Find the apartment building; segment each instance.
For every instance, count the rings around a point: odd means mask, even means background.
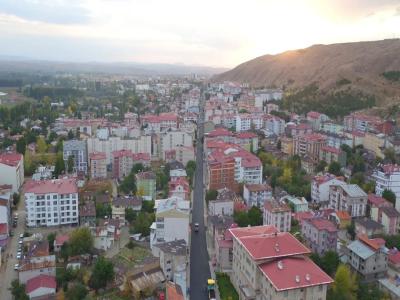
[[[264,115],[264,129],[269,133],[279,136],[283,134],[285,130],[285,120],[282,119],[277,116],[271,115],[267,114],[269,115]]]
[[[400,166],[392,164],[388,164],[377,167],[373,174],[373,178],[375,179],[376,183],[375,191],[378,196],[382,196],[384,190],[391,190],[396,196],[396,203],[395,208],[400,212]]]
[[[134,164],[133,155],[133,153],[129,150],[118,150],[120,151],[116,151],[112,152],[113,161],[112,164],[112,170],[113,178],[122,179],[130,173]]]
[[[365,216],[366,212],[366,208],[368,199],[368,195],[356,184],[352,184],[340,183],[341,184],[330,185],[329,190],[329,204],[330,208],[337,210],[347,211],[352,217],[360,217]]]
[[[146,115],[141,117],[141,125],[144,126],[146,130],[153,131],[157,133],[166,131],[169,129],[177,129],[179,125],[179,120],[177,115],[173,113],[162,113],[158,115]]]
[[[349,115],[344,117],[344,129],[347,131],[357,131],[366,132],[370,130],[374,130],[376,126],[382,122],[382,121],[379,117],[373,116],[368,115],[360,113],[353,113]]]
[[[12,193],[17,193],[24,182],[24,162],[23,155],[16,153],[7,153],[0,155],[0,185],[12,185]]]
[[[310,218],[312,219],[307,219],[302,222],[302,229],[301,227],[302,234],[307,244],[313,252],[323,256],[327,251],[336,251],[337,246],[338,230],[335,224],[328,220],[321,218]]]
[[[329,201],[329,188],[331,185],[340,184],[344,181],[342,177],[336,177],[336,176],[332,174],[326,173],[327,174],[314,176],[311,183],[311,201],[314,203],[328,203]]]
[[[270,199],[265,201],[264,205],[263,220],[263,225],[271,225],[278,229],[281,232],[289,232],[291,228],[291,209],[286,203],[278,201],[274,199]]]
[[[258,130],[262,129],[264,124],[263,119],[263,115],[261,114],[237,114],[235,118],[235,122],[236,128],[235,127],[236,132],[248,131],[252,129]]]
[[[84,172],[86,175],[88,171],[88,154],[86,141],[74,140],[63,141],[63,157],[65,164],[67,170],[68,161],[71,156],[73,159],[73,172]]]
[[[311,111],[307,113],[306,118],[309,123],[312,127],[312,129],[316,131],[320,130],[321,126],[322,123],[327,121],[330,119],[326,115],[315,111]]]
[[[150,242],[150,246],[152,249],[155,244],[174,241],[174,240],[183,239],[187,245],[189,238],[189,230],[190,202],[177,197],[168,198],[160,200],[156,200],[156,205],[155,222],[151,225]]]
[[[346,165],[346,160],[347,156],[345,152],[339,148],[337,148],[329,146],[325,146],[320,149],[320,153],[319,160],[323,160],[324,161],[328,164],[330,164],[335,161],[339,163],[341,167],[345,167]]]
[[[313,162],[318,162],[320,156],[320,152],[322,147],[326,146],[326,136],[321,134],[313,133],[314,134],[309,134],[297,136],[294,137],[294,153],[302,157],[308,156]]]
[[[24,187],[24,194],[26,209],[26,223],[28,227],[50,226],[79,224],[79,211],[78,206],[79,202],[77,185],[75,180],[71,179],[57,179],[55,180],[33,181],[28,181]]]
[[[175,131],[169,131],[162,133],[159,137],[159,150],[160,158],[164,160],[166,159],[165,154],[172,150],[177,150],[175,149],[179,146],[184,147],[193,147],[193,140],[192,135],[191,135],[186,132],[178,130],[173,130]]]
[[[327,287],[334,281],[326,274],[313,262],[307,256],[311,251],[288,232],[279,232],[272,226],[256,226],[258,227],[238,228],[229,229],[233,237],[233,255],[231,280],[239,295],[239,299],[302,299],[306,300],[317,299],[326,299]]]
[[[221,189],[226,188],[230,189],[234,191],[238,191],[238,185],[235,180],[235,162],[234,158],[223,155],[223,153],[217,151],[212,153],[208,156],[207,163],[207,169],[208,173],[207,177],[208,185],[208,189],[217,190]]]
[[[243,187],[243,198],[245,202],[248,207],[256,206],[259,207],[263,207],[265,201],[272,198],[272,187],[267,184],[245,184]]]
[[[107,178],[107,167],[106,154],[103,152],[94,152],[89,154],[89,158],[90,176],[93,179],[98,179]]]
[[[379,238],[375,239],[370,239],[365,236],[359,236],[358,239],[350,243],[347,247],[349,252],[348,257],[348,263],[355,272],[365,281],[374,281],[381,278],[385,277],[388,267],[388,250],[385,246],[385,241]]]

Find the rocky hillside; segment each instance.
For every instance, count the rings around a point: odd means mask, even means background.
[[[291,90],[305,87],[314,84],[321,90],[330,91],[345,90],[353,90],[376,96],[379,103],[392,103],[399,100],[400,92],[400,39],[390,39],[378,41],[346,43],[327,45],[315,45],[305,49],[287,51],[276,55],[265,55],[246,62],[229,71],[212,77],[214,81],[222,81],[227,80],[232,81],[247,82],[256,87],[284,87]]]

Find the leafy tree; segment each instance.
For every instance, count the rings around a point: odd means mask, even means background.
[[[188,176],[190,180],[191,183],[192,181],[195,173],[196,167],[196,162],[192,160],[190,160],[186,165],[186,171]]]
[[[73,172],[74,164],[74,158],[71,154],[68,158],[67,163],[67,171],[68,173],[72,173]]]
[[[394,164],[397,162],[396,155],[395,151],[393,147],[389,148],[386,148],[384,151],[384,156],[385,160],[386,160],[391,163]]]
[[[42,154],[46,153],[47,149],[47,145],[46,142],[43,137],[38,137],[36,142],[37,144],[38,153]]]
[[[216,199],[218,195],[218,191],[216,190],[211,189],[207,191],[206,194],[206,200],[207,202],[211,200],[216,200]]]
[[[143,201],[141,211],[143,212],[152,213],[154,212],[154,208],[155,202],[153,201]]]
[[[346,265],[341,264],[338,268],[335,276],[335,280],[332,286],[332,288],[328,298],[331,299],[355,300],[357,297],[357,286],[358,288],[357,282],[356,275],[351,273],[349,269]]]
[[[347,229],[348,236],[349,234],[352,241],[353,239],[354,241],[356,233],[355,230],[355,225],[353,219],[349,225],[348,225],[346,229]]]
[[[25,151],[24,160],[24,167],[25,175],[27,175],[29,176],[33,174],[35,170],[35,165],[32,160],[32,156],[29,150],[27,150]]]
[[[150,227],[153,222],[154,222],[155,218],[155,217],[154,213],[140,212],[137,216],[135,221],[134,224],[134,233],[139,233],[143,235],[144,236],[148,236],[150,233]]]
[[[386,296],[388,296],[389,295],[385,295],[385,293],[381,291],[377,285],[373,283],[369,284],[360,282],[359,285],[357,292],[357,299],[362,300],[375,300],[377,299],[382,300],[386,299],[390,300],[391,298]]]
[[[326,161],[322,160],[320,160],[315,169],[315,172],[323,172],[327,166],[327,165]]]
[[[351,178],[350,183],[352,184],[356,184],[360,186],[362,186],[364,184],[365,180],[364,173],[360,172],[356,172],[358,173],[354,173]]]
[[[78,255],[87,253],[91,253],[93,246],[93,238],[90,231],[87,227],[80,227],[71,232],[70,238],[69,241],[70,255],[75,256],[73,255]]]
[[[276,146],[278,150],[281,150],[282,144],[281,140],[278,140],[277,145]]]
[[[66,293],[66,298],[69,300],[80,300],[85,298],[88,293],[88,289],[83,284],[78,282],[79,283],[75,283],[72,287],[70,287]]]
[[[16,206],[18,205],[20,199],[20,195],[17,193],[13,193],[13,205]]]
[[[16,151],[21,154],[25,154],[26,148],[26,142],[24,137],[21,137],[16,143]]]
[[[114,270],[113,263],[102,256],[100,256],[95,265],[90,279],[89,282],[89,286],[97,291],[101,288],[105,288],[109,282],[113,280],[114,276]]]
[[[56,156],[56,160],[54,172],[54,176],[57,178],[59,178],[57,177],[65,172],[65,163],[63,159],[63,154],[62,152],[58,152]]]
[[[339,176],[341,175],[341,167],[339,163],[335,161],[331,162],[331,163],[328,168],[328,172],[334,175]]]
[[[56,233],[51,233],[47,235],[47,239],[49,244],[49,251],[52,253],[54,250],[54,242],[56,238]]]
[[[136,174],[145,170],[146,169],[142,163],[137,163],[133,165],[131,172],[134,172],[132,173]]]
[[[252,226],[256,226],[264,224],[263,223],[263,217],[261,209],[255,206],[252,206],[247,213],[248,215],[249,224]]]
[[[10,290],[15,300],[29,300],[29,298],[25,291],[25,285],[20,283],[18,279],[16,279],[11,282],[11,286]]]
[[[382,194],[383,199],[384,198],[393,204],[395,204],[396,200],[396,196],[393,191],[386,189],[385,189]]]
[[[125,211],[125,219],[130,223],[131,223],[135,220],[136,216],[136,212],[131,208],[126,208]]]
[[[69,130],[68,135],[68,140],[70,140],[74,139],[74,134],[72,130]]]
[[[246,227],[250,224],[249,219],[247,212],[244,211],[234,212],[234,220],[236,224],[240,227]]]
[[[333,251],[327,251],[323,256],[321,260],[321,266],[323,270],[327,273],[332,276],[335,274],[340,262],[339,256],[338,256],[337,252]]]
[[[97,203],[96,206],[96,217],[98,218],[102,218],[106,217],[110,218],[112,215],[112,208],[110,204],[104,203]]]

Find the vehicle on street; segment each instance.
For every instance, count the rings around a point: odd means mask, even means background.
[[[19,243],[21,246],[23,244],[23,240],[19,240],[18,244]]]
[[[24,238],[24,234],[22,232],[19,236],[20,239],[23,239]]]
[[[14,266],[14,270],[19,270],[19,264],[15,264]]]
[[[207,282],[208,298],[210,300],[214,300],[216,299],[215,292],[215,280],[211,279],[208,279]]]
[[[20,260],[22,256],[22,255],[20,252],[18,255],[17,253],[16,259]]]
[[[194,231],[197,232],[199,231],[199,223],[194,223]]]

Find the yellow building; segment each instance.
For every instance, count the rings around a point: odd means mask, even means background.
[[[281,141],[281,151],[286,154],[292,156],[294,153],[294,145],[293,138],[286,137],[282,137],[280,141]]]
[[[363,145],[366,150],[373,152],[378,156],[382,158],[384,157],[384,155],[382,150],[384,146],[385,142],[385,135],[383,134],[378,134],[367,132],[365,134]]]

